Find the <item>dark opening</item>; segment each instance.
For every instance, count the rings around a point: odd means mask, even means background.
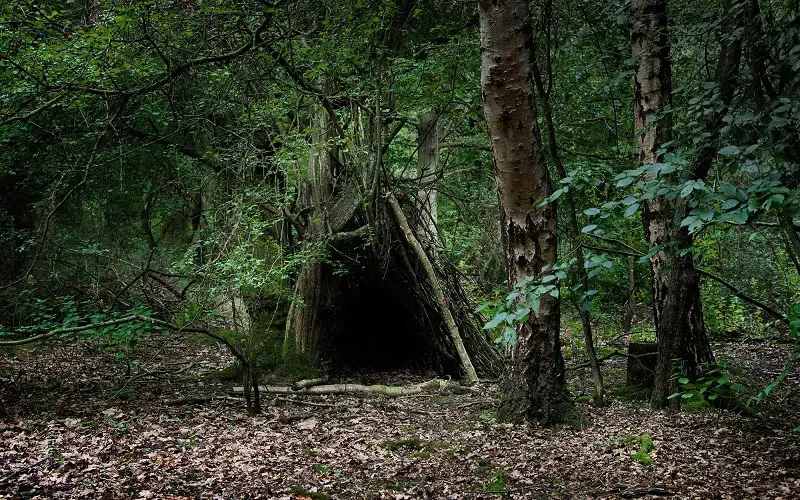
[[[432,328],[439,328],[441,319],[436,311],[430,311],[409,288],[402,278],[390,270],[378,277],[367,273],[350,273],[340,290],[341,294],[332,315],[332,329],[328,351],[332,370],[351,371],[386,371],[399,369],[434,370],[447,373],[457,371],[458,367],[440,359],[442,353],[433,340]]]

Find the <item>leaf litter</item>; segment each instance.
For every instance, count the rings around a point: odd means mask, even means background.
[[[264,414],[248,417],[242,401],[227,395],[233,384],[205,376],[231,364],[229,357],[214,346],[173,343],[137,347],[160,350],[142,370],[159,375],[132,377],[114,356],[89,346],[55,346],[0,356],[0,402],[4,416],[0,422],[0,495],[4,498],[399,498],[732,498],[798,498],[800,494],[800,437],[791,430],[800,423],[800,385],[795,372],[757,420],[725,412],[688,413],[650,410],[644,402],[614,402],[609,407],[580,406],[592,422],[588,428],[579,430],[498,423],[494,416],[499,387],[489,383],[477,394],[389,398],[339,395],[265,397]],[[743,343],[724,346],[719,354],[732,357],[755,385],[769,383],[785,361],[786,346]],[[401,384],[425,381],[423,374],[360,374],[339,382]],[[588,381],[587,374],[575,372],[571,384],[578,389]],[[624,377],[624,366],[608,366],[611,379]],[[650,442],[641,453],[645,435]]]

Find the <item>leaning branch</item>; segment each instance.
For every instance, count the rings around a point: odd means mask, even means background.
[[[764,303],[746,294],[722,278],[702,269],[695,269],[699,274],[719,283],[726,287],[737,297],[759,308],[772,315],[783,322],[789,322],[788,318],[783,314]]]
[[[393,194],[389,194],[388,202],[408,244],[413,248],[427,275],[439,306],[444,320],[469,381],[473,382],[478,381],[476,372],[467,352],[444,293],[430,260],[419,242],[413,233],[405,216],[397,200]]]
[[[4,340],[0,341],[0,347],[12,347],[24,345],[44,340],[59,335],[75,333],[100,328],[110,327],[137,321],[148,323],[181,333],[199,333],[207,336],[226,346],[236,358],[246,366],[248,365],[246,357],[228,340],[223,337],[203,328],[183,327],[161,320],[137,314],[133,314],[116,319],[103,322],[95,323],[74,327],[62,328],[54,329],[42,334],[18,340]]]

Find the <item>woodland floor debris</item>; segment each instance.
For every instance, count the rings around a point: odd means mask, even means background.
[[[249,418],[241,401],[226,397],[232,386],[205,376],[231,363],[226,352],[214,347],[163,342],[142,346],[130,357],[145,360],[137,369],[160,374],[128,381],[125,365],[99,350],[69,346],[18,352],[18,357],[0,357],[0,394],[7,416],[0,420],[0,496],[8,498],[197,498],[309,498],[489,498],[549,498],[553,497],[634,498],[641,493],[680,498],[796,498],[800,489],[800,436],[793,434],[800,394],[796,370],[759,419],[749,419],[723,412],[691,413],[652,412],[644,403],[620,402],[601,408],[581,404],[593,425],[581,431],[500,424],[494,418],[497,386],[483,383],[475,394],[425,394],[394,398],[346,395],[265,395],[265,414]],[[732,344],[716,354],[738,358],[734,365],[756,390],[781,370],[787,347],[761,343]],[[430,375],[394,374],[364,374],[330,382],[407,385],[431,379]],[[652,439],[651,464],[644,466],[623,437],[647,436]],[[616,360],[605,367],[610,384],[623,383],[625,360]],[[573,390],[592,387],[589,373],[585,369],[571,373]],[[185,371],[173,368],[198,360]]]

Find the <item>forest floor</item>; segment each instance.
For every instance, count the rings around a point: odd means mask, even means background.
[[[206,376],[231,362],[217,347],[161,339],[137,348],[138,364],[126,375],[126,366],[111,354],[87,347],[59,346],[18,351],[16,357],[0,356],[0,456],[0,498],[395,498],[634,498],[650,492],[680,498],[800,498],[800,436],[791,431],[800,423],[800,371],[795,370],[784,387],[756,419],[714,410],[698,413],[651,411],[644,402],[615,401],[608,407],[581,406],[592,424],[583,430],[505,425],[494,420],[498,387],[485,383],[476,395],[426,395],[402,398],[338,396],[266,396],[263,415],[248,417],[242,401],[228,396],[231,385]],[[788,346],[749,342],[730,344],[717,350],[718,356],[735,358],[750,390],[757,391],[776,377],[786,358]],[[359,383],[407,384],[424,380],[422,376],[394,373],[353,377]],[[624,360],[609,363],[606,373],[611,385],[624,382]],[[572,386],[585,386],[585,370],[570,372]]]

